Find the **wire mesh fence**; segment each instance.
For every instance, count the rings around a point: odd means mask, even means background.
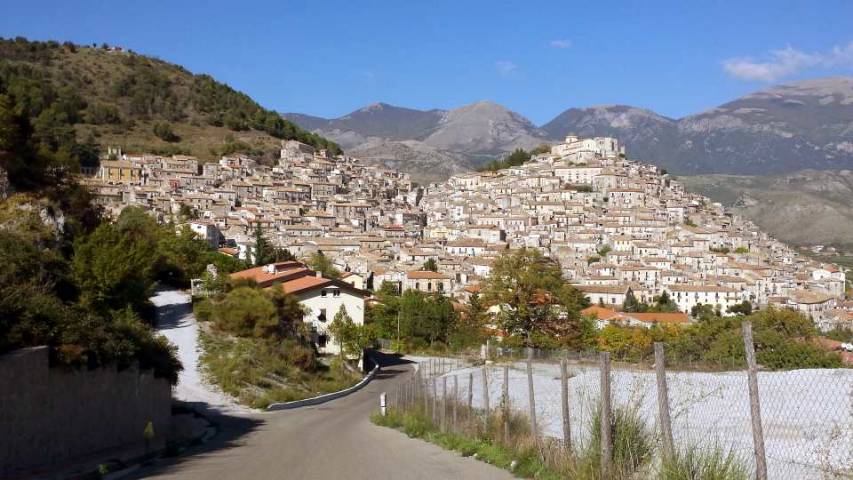
[[[404,413],[423,415],[439,429],[511,445],[537,449],[543,460],[580,478],[707,478],[702,476],[674,476],[669,472],[707,469],[728,470],[728,475],[712,478],[750,478],[793,479],[853,478],[853,369],[809,369],[782,371],[758,371],[741,365],[726,370],[722,365],[690,365],[669,359],[655,364],[654,359],[631,363],[614,360],[599,352],[484,349],[486,360],[473,355],[450,358],[420,358],[416,375],[399,385],[390,407]],[[666,355],[666,346],[661,343],[662,357]],[[751,392],[750,378],[756,388]]]

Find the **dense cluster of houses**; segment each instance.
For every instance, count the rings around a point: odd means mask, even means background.
[[[533,247],[560,261],[565,277],[583,291],[593,304],[617,311],[631,292],[640,301],[651,303],[665,292],[684,314],[698,305],[709,305],[724,315],[730,314],[729,309],[747,300],[754,306],[777,305],[797,309],[809,315],[824,329],[853,322],[853,305],[845,302],[845,274],[836,266],[812,261],[763,233],[756,226],[703,197],[685,192],[682,185],[654,166],[626,159],[624,149],[615,138],[582,139],[572,135],[526,164],[495,172],[468,173],[452,177],[447,183],[429,188],[420,203],[428,217],[422,244],[412,247],[416,252],[437,251],[441,271],[449,275],[457,271],[463,275],[452,291],[464,289],[488,274],[492,259],[506,248]]]
[[[406,174],[370,165],[344,155],[335,156],[296,141],[283,142],[277,165],[264,165],[244,155],[225,156],[217,163],[200,163],[195,157],[130,154],[115,150],[86,179],[98,202],[113,214],[130,204],[144,207],[163,220],[191,217],[189,227],[222,253],[253,261],[255,229],[260,228],[267,239],[303,259],[321,250],[344,274],[341,280],[322,279],[301,264],[282,263],[260,267],[238,274],[273,283],[302,296],[320,343],[327,342],[324,328],[343,303],[354,321],[362,322],[366,292],[388,281],[402,291],[410,289],[447,295],[464,302],[490,273],[493,260],[508,248],[531,247],[559,261],[567,280],[577,285],[599,309],[593,314],[625,321],[617,312],[630,292],[640,301],[651,302],[665,291],[686,315],[696,304],[710,305],[724,314],[745,300],[758,307],[773,304],[802,310],[824,328],[853,322],[853,304],[845,301],[845,274],[835,266],[809,260],[708,199],[685,192],[681,184],[651,165],[627,159],[616,138],[583,139],[572,136],[525,164],[496,172],[467,173],[451,177],[446,183],[415,186]],[[682,317],[632,318],[636,322],[687,321]],[[432,259],[437,271],[425,270],[424,264]]]

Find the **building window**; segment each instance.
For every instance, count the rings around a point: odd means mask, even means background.
[[[321,289],[321,297],[325,297],[327,296],[327,292],[324,288],[322,291]]]
[[[327,343],[328,338],[326,334],[320,334],[317,339],[318,347],[319,348],[325,348]]]
[[[326,310],[325,308],[321,308],[318,316],[318,320],[321,322],[325,322],[327,318],[326,315]]]
[[[335,289],[334,291],[333,289],[333,296],[335,297],[339,297],[340,295],[340,291],[339,289]]]

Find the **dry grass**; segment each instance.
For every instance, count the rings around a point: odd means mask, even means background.
[[[390,409],[386,417],[374,417],[376,423],[400,429],[412,437],[422,438],[468,455],[476,453],[480,459],[510,470],[518,476],[526,478],[570,478],[582,480],[622,480],[632,478],[647,478],[655,446],[654,435],[633,409],[614,409],[613,438],[613,466],[609,475],[602,475],[601,469],[599,415],[587,425],[589,442],[569,452],[560,441],[552,438],[533,435],[528,416],[500,405],[486,417],[484,410],[468,409],[467,404],[455,403],[457,421],[453,422],[453,401],[449,399],[445,411],[439,398],[434,411],[432,397],[423,398],[422,386],[415,397],[411,399],[411,389],[394,395],[401,403]]]
[[[242,403],[255,408],[264,408],[272,403],[299,400],[348,388],[361,380],[361,376],[346,368],[338,357],[333,358],[328,366],[320,364],[308,368],[304,366],[307,356],[314,354],[293,341],[274,345],[257,339],[232,337],[216,331],[203,332],[199,334],[204,353],[200,359],[205,373],[211,382]]]

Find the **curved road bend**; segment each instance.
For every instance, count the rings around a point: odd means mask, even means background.
[[[368,418],[377,407],[379,394],[384,391],[392,392],[395,385],[411,371],[411,366],[399,363],[394,357],[385,357],[379,361],[386,365],[371,383],[352,395],[320,405],[285,411],[245,414],[233,412],[215,413],[212,419],[220,425],[220,432],[207,443],[179,456],[139,470],[131,478],[196,479],[201,480],[230,479],[348,479],[380,480],[385,479],[513,479],[508,472],[417,439],[411,439],[398,431],[373,425]]]

